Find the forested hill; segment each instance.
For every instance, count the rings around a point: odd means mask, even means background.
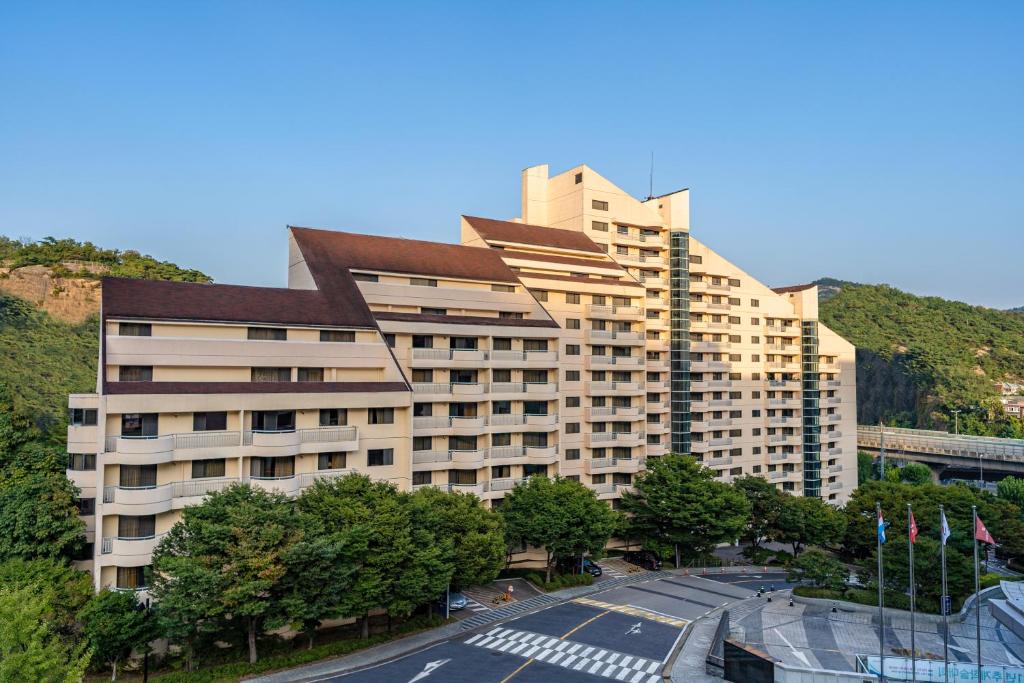
[[[98,278],[106,274],[137,278],[208,282],[212,279],[200,271],[185,269],[137,252],[105,249],[72,240],[48,238],[39,242],[15,240],[0,236],[0,404],[0,412],[11,410],[20,418],[16,424],[31,425],[36,436],[62,440],[68,393],[95,391],[98,336]]]
[[[881,419],[897,425],[943,429],[951,420],[951,409],[961,409],[961,431],[1002,436],[1024,437],[1022,421],[1004,417],[993,382],[999,380],[1024,381],[1024,315],[976,306],[935,297],[921,297],[884,285],[865,285],[830,279],[819,280],[820,316],[823,322],[857,347],[858,422],[862,424],[875,424]]]

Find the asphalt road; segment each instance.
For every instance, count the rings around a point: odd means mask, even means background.
[[[342,683],[370,682],[431,683],[455,682],[494,683],[541,681],[625,681],[629,683],[654,683],[661,680],[660,672],[687,624],[711,610],[753,594],[746,582],[760,580],[751,576],[729,575],[715,578],[673,576],[622,586],[486,627],[405,656],[355,672],[322,679]]]

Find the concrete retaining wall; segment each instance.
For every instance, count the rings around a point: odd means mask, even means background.
[[[834,605],[841,611],[877,614],[879,607],[845,601],[805,597],[793,594],[793,598],[796,603],[818,606],[830,609]],[[964,604],[958,613],[949,615],[949,621],[956,623],[965,620],[974,601],[973,594]],[[916,612],[914,618],[931,623],[942,623],[942,617],[938,615]],[[999,586],[994,586],[981,591],[982,599],[989,599],[1001,597],[1002,593]],[[884,608],[885,614],[891,617],[904,617],[909,619],[910,611],[888,608]]]

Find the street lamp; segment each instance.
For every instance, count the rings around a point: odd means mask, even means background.
[[[950,411],[953,413],[955,421],[955,435],[959,435],[958,421],[958,417],[961,410],[959,409],[954,409]]]

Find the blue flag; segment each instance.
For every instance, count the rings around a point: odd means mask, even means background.
[[[877,534],[879,543],[886,543],[885,528],[885,523],[881,511],[879,511],[878,515],[878,519]]]

